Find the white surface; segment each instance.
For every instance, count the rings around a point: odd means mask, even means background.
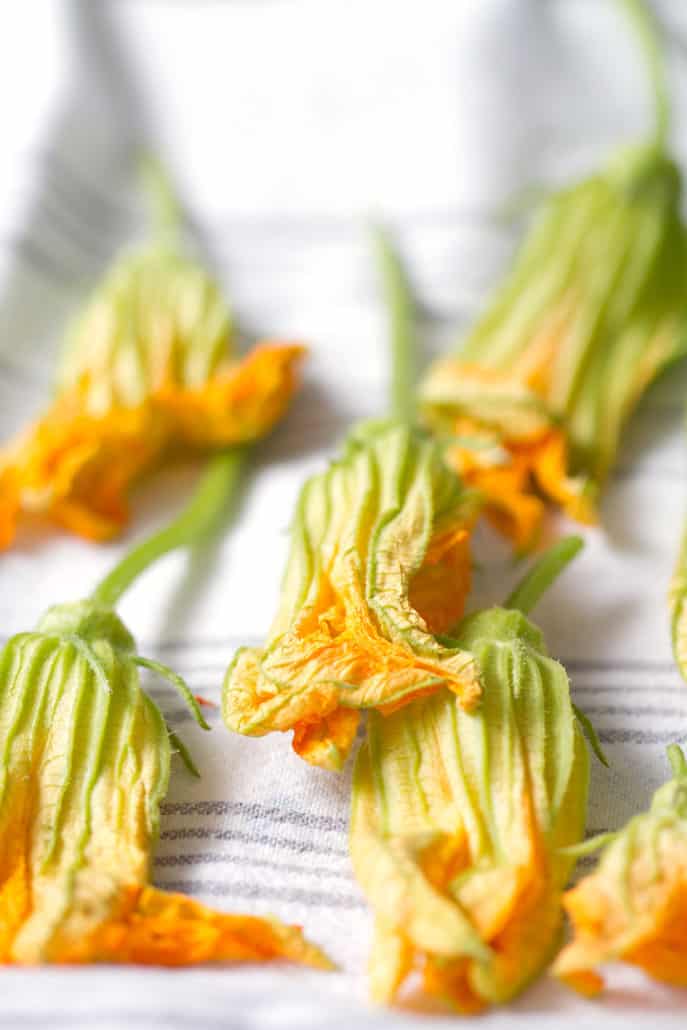
[[[300,482],[331,454],[350,419],[379,411],[384,403],[383,325],[359,216],[381,211],[396,228],[426,310],[432,345],[446,345],[503,268],[520,229],[496,217],[519,190],[589,167],[613,142],[642,129],[648,111],[633,47],[613,7],[601,0],[484,0],[474,3],[373,0],[239,0],[225,3],[142,0],[45,2],[4,11],[0,99],[2,132],[0,175],[0,431],[6,436],[42,404],[61,326],[119,243],[133,232],[137,205],[126,167],[132,145],[159,145],[174,169],[209,253],[250,331],[296,335],[313,345],[306,386],[286,424],[263,447],[235,529],[208,554],[170,557],[134,588],[121,609],[146,654],[162,656],[208,697],[215,698],[234,646],[260,640],[272,617],[287,545],[286,530]],[[302,924],[343,968],[337,975],[317,975],[289,969],[3,971],[0,1027],[282,1027],[426,1025],[418,1016],[373,1010],[365,1000],[364,968],[369,932],[367,909],[350,873],[346,850],[348,779],[311,770],[291,754],[287,738],[229,738],[215,715],[213,735],[199,734],[166,689],[151,687],[180,727],[204,773],[198,785],[176,768],[158,849],[158,883],[192,888],[205,900],[228,909],[272,913]],[[680,372],[653,389],[631,426],[604,508],[604,530],[590,533],[587,550],[537,611],[552,651],[568,663],[577,701],[594,717],[611,762],[610,773],[595,765],[589,821],[592,830],[616,827],[643,805],[666,774],[665,744],[687,738],[687,695],[671,664],[664,597],[684,509],[685,453],[681,427],[687,377]],[[0,558],[0,624],[4,635],[30,628],[48,604],[85,594],[125,545],[99,548],[65,537],[21,538],[19,547]],[[482,1025],[509,1028],[683,1026],[687,995],[648,985],[641,975],[618,969],[602,1002],[585,1003],[544,979],[509,1009],[487,1015]],[[135,536],[143,535],[189,493],[195,469],[166,469],[137,493]],[[504,547],[482,534],[477,592],[498,601],[512,576]],[[687,155],[683,115],[676,130],[677,152]],[[676,3],[661,5],[675,29]],[[675,88],[687,103],[678,61]]]

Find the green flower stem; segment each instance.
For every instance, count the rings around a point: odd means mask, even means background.
[[[503,607],[520,610],[523,614],[529,614],[549,587],[585,545],[583,539],[578,536],[568,536],[550,547],[534,565],[506,601]]]
[[[656,145],[661,150],[665,148],[671,121],[671,111],[664,56],[659,25],[646,0],[619,0],[628,18],[633,22],[638,42],[644,55],[653,97],[654,115],[654,137]]]
[[[114,607],[127,589],[149,566],[171,551],[194,544],[207,535],[213,530],[227,509],[241,477],[248,453],[246,446],[219,453],[211,459],[192,498],[180,515],[169,524],[132,549],[103,579],[92,594],[92,600],[106,607]]]
[[[608,832],[596,835],[578,844],[565,847],[558,849],[557,853],[576,858],[582,858],[593,854],[599,849],[604,848],[615,840],[619,836],[618,832]]]
[[[390,405],[392,418],[411,423],[415,416],[415,392],[417,343],[415,328],[415,312],[410,285],[400,260],[386,232],[380,226],[373,226],[372,233],[375,251],[389,323],[389,334],[391,345],[391,370]]]

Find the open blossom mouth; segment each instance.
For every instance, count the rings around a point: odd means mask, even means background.
[[[529,386],[505,375],[483,370],[450,358],[437,362],[423,389],[428,423],[433,424],[433,397],[441,414],[442,433],[445,437],[445,458],[466,483],[485,495],[487,515],[498,530],[511,539],[521,551],[535,544],[542,526],[547,502],[556,504],[578,522],[593,523],[596,519],[594,504],[595,485],[586,476],[571,476],[569,446],[564,430]]]
[[[135,408],[118,407],[102,415],[91,414],[86,406],[87,383],[58,398],[48,413],[0,455],[0,545],[10,545],[18,518],[29,513],[42,515],[86,538],[102,541],[117,534],[128,521],[128,493],[134,482],[172,450],[187,447],[207,449],[249,443],[266,434],[283,415],[296,388],[303,348],[294,344],[267,343],[255,348],[244,360],[229,364],[200,387],[183,387],[166,381]]]
[[[571,477],[568,472],[568,458],[566,441],[560,429],[553,428],[531,441],[500,444],[496,454],[489,448],[485,454],[481,448],[453,443],[446,447],[446,460],[461,476],[465,483],[483,494],[486,504],[486,515],[499,531],[512,540],[518,550],[527,550],[536,542],[540,534],[548,502],[554,502],[570,517],[584,524],[592,524],[596,521],[593,484],[581,477]],[[479,439],[479,426],[470,426],[470,439]],[[465,421],[461,421],[461,434],[465,432]]]

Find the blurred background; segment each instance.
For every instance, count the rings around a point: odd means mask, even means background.
[[[289,331],[294,306],[319,307],[328,314],[353,298],[364,302],[366,268],[355,252],[361,216],[383,213],[401,230],[426,303],[448,316],[479,299],[506,247],[502,215],[525,197],[593,166],[613,142],[635,137],[647,123],[650,105],[640,55],[615,0],[403,0],[193,0],[46,0],[14,6],[4,25],[0,105],[3,128],[0,165],[2,262],[29,268],[38,288],[79,291],[135,226],[137,198],[131,173],[137,148],[154,149],[165,158],[214,258],[226,271],[237,305],[247,321]],[[675,141],[678,153],[686,155],[687,13],[679,2],[655,3],[669,37],[677,114]],[[38,327],[6,302],[0,309],[3,355],[20,336],[26,342]]]

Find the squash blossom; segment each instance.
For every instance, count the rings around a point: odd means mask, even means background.
[[[293,729],[293,748],[310,763],[339,770],[356,736],[360,709],[376,708],[386,712],[447,685],[462,707],[472,708],[480,696],[479,672],[473,658],[463,647],[446,645],[434,636],[446,632],[461,617],[470,582],[469,531],[477,511],[477,501],[442,460],[438,447],[425,434],[399,419],[363,423],[351,432],[341,458],[304,484],[297,507],[279,609],[264,648],[241,648],[226,676],[223,698],[223,718],[230,729],[250,736]]]
[[[354,775],[350,843],[354,871],[375,913],[375,938],[370,961],[371,990],[376,1001],[390,1003],[413,971],[421,975],[425,993],[443,1000],[462,1013],[474,1013],[491,1004],[505,1003],[520,991],[547,965],[559,941],[562,922],[561,895],[575,860],[559,850],[580,840],[584,832],[588,778],[588,754],[571,702],[567,676],[562,666],[547,655],[540,631],[519,611],[494,608],[465,618],[455,645],[473,654],[482,671],[483,693],[480,707],[467,713],[446,689],[389,716],[369,715],[367,739],[358,755]]]
[[[594,969],[603,962],[622,961],[639,967],[656,980],[687,988],[687,762],[679,747],[673,745],[668,751],[674,777],[655,793],[649,811],[634,818],[605,846],[596,870],[565,895],[564,904],[573,924],[574,939],[560,954],[554,966],[557,975],[583,993],[595,994],[603,987],[603,981]]]
[[[217,285],[197,262],[184,255],[174,235],[162,234],[141,251],[123,256],[107,275],[68,334],[57,375],[54,401],[41,417],[0,452],[0,545],[11,543],[19,517],[35,512],[88,539],[101,540],[117,534],[128,519],[127,495],[132,483],[170,451],[184,447],[209,449],[253,441],[267,432],[284,413],[296,385],[296,373],[304,349],[291,344],[263,343],[242,359],[234,353],[231,315]]]
[[[425,421],[446,441],[447,457],[468,483],[479,487],[491,501],[490,514],[496,525],[523,547],[532,543],[544,510],[543,497],[560,505],[573,519],[593,521],[596,497],[614,462],[623,425],[647,386],[669,363],[685,353],[687,336],[687,239],[680,215],[681,183],[677,165],[655,143],[623,151],[604,170],[550,198],[520,250],[511,272],[457,354],[436,361],[419,390]]]
[[[625,421],[649,384],[669,363],[686,353],[687,304],[683,284],[687,270],[687,239],[681,217],[681,175],[668,150],[671,110],[661,31],[645,0],[618,0],[642,52],[653,106],[653,129],[646,143],[620,151],[605,169],[550,197],[521,247],[510,273],[456,355],[437,362],[430,370],[420,393],[426,421],[445,439],[449,458],[468,483],[479,487],[490,503],[488,513],[495,525],[523,549],[535,542],[547,501],[553,501],[580,522],[594,522],[597,496],[613,465]]]
[[[362,422],[350,432],[341,456],[327,470],[308,479],[301,492],[291,532],[291,545],[278,611],[264,647],[239,649],[226,675],[223,693],[223,719],[230,730],[249,735],[293,730],[293,747],[306,761],[334,770],[341,769],[355,738],[362,708],[390,711],[447,685],[467,709],[475,705],[481,693],[479,670],[470,654],[437,638],[460,620],[470,582],[469,534],[482,500],[465,488],[444,462],[437,444],[414,424],[414,340],[412,302],[401,264],[383,232],[373,234],[389,319],[391,359],[389,418]]]
[[[77,963],[98,961],[182,965],[213,960],[257,961],[280,957],[324,968],[329,963],[317,949],[305,941],[299,929],[263,919],[217,913],[188,898],[155,889],[150,883],[151,855],[158,831],[160,803],[168,788],[172,744],[161,713],[139,684],[138,665],[147,665],[169,677],[182,690],[202,725],[202,717],[187,687],[167,669],[137,657],[133,638],[113,611],[88,601],[51,608],[34,632],[15,635],[0,652],[0,957],[1,963]]]

